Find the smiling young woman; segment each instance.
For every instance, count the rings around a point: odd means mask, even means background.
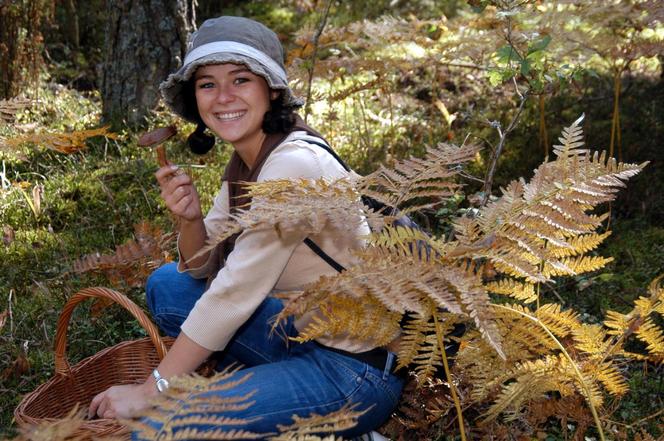
[[[211,210],[203,217],[198,194],[190,177],[171,165],[160,168],[156,174],[166,206],[179,220],[179,263],[164,266],[153,273],[146,287],[147,303],[157,324],[168,335],[178,338],[152,375],[141,385],[115,386],[95,397],[89,409],[89,416],[126,417],[137,415],[148,406],[148,399],[168,387],[168,377],[192,372],[215,351],[221,358],[220,369],[235,361],[245,366],[235,374],[240,378],[250,373],[249,379],[226,393],[234,397],[252,393],[255,403],[246,409],[233,412],[232,417],[248,420],[242,429],[258,433],[275,433],[278,425],[290,425],[293,415],[328,414],[350,403],[358,403],[363,413],[357,426],[338,435],[353,436],[372,430],[385,422],[397,404],[404,380],[394,373],[395,354],[370,343],[347,338],[327,337],[299,345],[282,337],[294,337],[313,317],[289,320],[283,328],[284,336],[271,332],[271,320],[284,308],[281,301],[270,294],[281,291],[295,291],[321,276],[337,273],[304,242],[308,237],[346,268],[354,263],[352,250],[364,245],[362,237],[369,233],[367,224],[358,225],[355,231],[339,231],[330,226],[314,236],[305,231],[277,232],[273,229],[248,229],[222,243],[212,251],[192,259],[209,237],[214,237],[220,223],[241,206],[251,206],[242,182],[259,182],[278,179],[343,179],[350,175],[326,148],[324,139],[293,112],[303,104],[289,88],[283,62],[283,49],[275,33],[253,20],[237,17],[221,17],[205,21],[193,35],[183,65],[160,86],[165,100],[174,112],[198,126],[188,141],[193,152],[202,153],[213,147],[215,139],[204,133],[208,129],[233,146],[234,152],[224,172],[221,187]]]
[[[251,72],[246,66],[237,64],[214,64],[200,67],[196,72],[194,78],[195,96],[199,114],[204,124],[222,139],[231,143],[247,166],[251,167],[266,136],[262,129],[264,117],[270,107],[270,101],[276,99],[280,92],[270,90],[264,78]]]

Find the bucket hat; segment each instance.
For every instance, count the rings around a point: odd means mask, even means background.
[[[283,104],[288,107],[300,107],[304,102],[295,96],[289,87],[284,62],[283,48],[276,34],[264,25],[256,21],[243,17],[223,16],[207,20],[190,36],[186,55],[181,67],[160,84],[160,90],[166,103],[175,113],[192,122],[198,122],[198,112],[194,101],[185,97],[184,85],[192,76],[198,67],[213,64],[229,63],[244,64],[251,72],[264,78],[270,89],[281,90]]]

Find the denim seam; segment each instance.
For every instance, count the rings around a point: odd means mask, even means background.
[[[376,380],[373,382],[392,398],[394,404],[398,403],[399,397],[393,393],[395,392],[388,386],[387,381],[388,380],[384,380],[379,376],[368,370],[367,376],[371,376]]]

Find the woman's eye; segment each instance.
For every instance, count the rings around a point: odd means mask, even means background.
[[[247,78],[241,77],[240,78],[236,78],[234,81],[235,84],[241,84],[251,81]]]
[[[214,86],[213,83],[209,82],[200,82],[197,87],[200,89],[206,89],[211,88]]]

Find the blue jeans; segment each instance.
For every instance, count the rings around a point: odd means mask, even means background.
[[[316,342],[299,343],[288,340],[284,337],[298,335],[291,318],[276,332],[271,332],[273,318],[284,308],[279,299],[268,297],[245,324],[239,329],[220,356],[222,365],[238,361],[243,367],[231,379],[241,378],[250,373],[248,380],[225,392],[225,396],[241,396],[256,391],[251,400],[256,402],[245,410],[234,411],[226,416],[250,420],[247,424],[233,429],[242,429],[257,433],[277,433],[277,425],[291,425],[293,415],[308,416],[313,413],[323,415],[339,409],[347,403],[358,403],[356,410],[370,409],[359,419],[358,425],[337,435],[348,437],[356,436],[376,428],[386,421],[397,405],[403,384],[402,380],[392,373],[394,355],[390,353],[385,367],[380,369],[351,357],[329,350]],[[176,336],[180,333],[180,326],[204,291],[206,282],[177,272],[175,263],[170,263],[156,270],[149,278],[146,289],[148,306],[157,324],[167,335]],[[140,439],[135,432],[133,439]]]

